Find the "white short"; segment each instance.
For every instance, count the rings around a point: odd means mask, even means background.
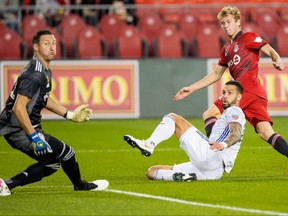
[[[181,136],[179,140],[180,142],[180,146],[186,153],[189,156],[190,162],[179,164],[175,164],[173,167],[173,171],[177,172],[190,173],[195,173],[197,177],[197,180],[208,180],[219,179],[222,177],[224,170],[224,166],[223,161],[221,155],[221,151],[215,152],[209,149],[210,147],[207,137],[202,134],[197,128],[191,127]]]

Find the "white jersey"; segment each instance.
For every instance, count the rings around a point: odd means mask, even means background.
[[[225,165],[225,170],[228,174],[230,172],[234,165],[234,163],[241,145],[244,134],[244,130],[245,130],[244,126],[246,122],[244,113],[243,112],[240,107],[235,106],[231,106],[226,109],[222,114],[220,118],[218,119],[213,127],[211,134],[209,138],[209,141],[213,141],[220,142],[224,141],[229,135],[230,131],[229,130],[229,125],[232,121],[233,122],[239,123],[242,127],[242,136],[240,141],[229,147],[220,152],[222,153],[222,158]]]

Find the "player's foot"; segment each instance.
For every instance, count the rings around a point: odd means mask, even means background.
[[[179,172],[175,173],[174,173],[172,178],[173,178],[174,181],[181,182],[185,181],[189,182],[195,180],[197,180],[197,177],[195,173],[186,174]]]
[[[153,152],[155,147],[151,144],[145,143],[145,141],[140,140],[136,139],[133,137],[129,135],[124,135],[124,139],[128,144],[134,148],[135,147],[139,149],[143,155],[147,157],[151,155],[152,155]]]
[[[7,185],[3,179],[0,179],[0,196],[7,196],[11,195],[11,193]]]
[[[89,182],[83,181],[83,184],[76,186],[74,186],[74,189],[75,191],[84,190],[94,191],[99,190],[104,190],[108,188],[109,187],[109,183],[108,181],[103,179],[104,180],[96,180],[92,182]]]

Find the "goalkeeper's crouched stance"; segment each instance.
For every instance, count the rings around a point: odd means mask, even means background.
[[[41,111],[45,108],[55,114],[66,118],[74,122],[84,122],[89,120],[92,116],[92,110],[88,108],[88,104],[79,105],[74,111],[69,111],[50,96],[52,89],[52,73],[50,69],[50,62],[56,54],[56,38],[49,30],[41,30],[34,35],[33,40],[33,44],[34,56],[25,67],[18,77],[6,102],[5,108],[0,115],[0,133],[12,147],[26,154],[37,161],[37,162],[19,174],[5,181],[0,178],[0,196],[6,196],[11,194],[10,190],[16,187],[25,185],[39,181],[44,177],[51,175],[55,172],[62,166],[64,171],[71,181],[74,186],[74,190],[105,190],[109,185],[108,180],[97,180],[90,183],[81,178],[80,171],[73,148],[42,130],[41,121]]]
[[[33,164],[27,168],[27,169],[8,180],[4,181],[0,179],[0,196],[1,194],[1,184],[2,186],[2,195],[10,195],[10,190],[16,187],[25,185],[39,181],[44,177],[48,176],[56,172],[61,166],[64,171],[74,186],[74,190],[102,190],[107,188],[109,184],[106,180],[99,180],[91,183],[81,179],[81,176],[79,166],[75,158],[75,152],[73,148],[62,141],[59,140],[51,135],[44,132],[39,124],[35,129],[34,135],[27,136],[24,130],[8,134],[4,136],[7,142],[14,148],[19,150],[38,161],[38,163]],[[68,111],[63,116],[75,122],[81,122],[88,121],[92,114],[92,110],[88,109],[86,105],[80,105],[74,112]]]

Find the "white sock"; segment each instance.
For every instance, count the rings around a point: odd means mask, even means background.
[[[156,180],[160,180],[173,181],[173,178],[172,177],[175,172],[171,170],[170,170],[158,169],[160,170],[156,170],[154,174],[154,179]]]
[[[175,122],[174,118],[170,115],[165,115],[159,125],[157,126],[152,134],[146,141],[149,143],[153,143],[153,144],[155,147],[161,142],[168,139],[174,134],[175,130]]]

